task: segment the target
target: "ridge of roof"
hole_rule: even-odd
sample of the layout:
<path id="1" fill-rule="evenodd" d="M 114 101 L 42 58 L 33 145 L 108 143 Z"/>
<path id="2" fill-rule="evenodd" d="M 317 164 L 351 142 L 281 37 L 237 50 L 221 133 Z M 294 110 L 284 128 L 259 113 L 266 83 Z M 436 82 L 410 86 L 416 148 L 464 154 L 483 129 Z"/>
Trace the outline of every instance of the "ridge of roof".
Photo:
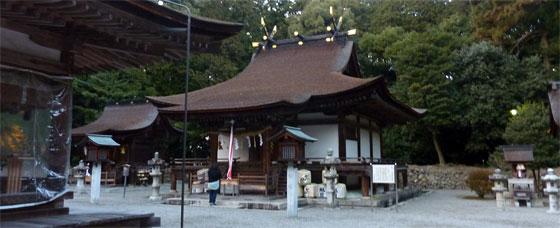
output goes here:
<path id="1" fill-rule="evenodd" d="M 201 110 L 232 109 L 246 107 L 256 107 L 284 102 L 294 104 L 299 104 L 308 101 L 312 96 L 329 94 L 353 88 L 371 81 L 371 79 L 358 78 L 343 74 L 353 49 L 353 41 L 338 40 L 328 43 L 317 39 L 300 45 L 284 45 L 274 49 L 267 49 L 258 52 L 248 66 L 236 76 L 224 82 L 189 93 L 189 110 Z M 146 97 L 156 104 L 173 106 L 160 109 L 164 111 L 179 111 L 183 109 L 184 93 L 161 97 Z"/>
<path id="2" fill-rule="evenodd" d="M 362 78 L 356 60 L 353 56 L 356 50 L 353 41 L 347 39 L 344 34 L 339 36 L 332 42 L 328 42 L 323 38 L 330 37 L 324 34 L 304 38 L 304 44 L 298 44 L 299 39 L 295 38 L 275 41 L 276 48 L 259 48 L 255 53 L 250 63 L 244 70 L 234 77 L 218 84 L 188 93 L 188 109 L 191 114 L 199 114 L 244 112 L 283 107 L 298 108 L 310 102 L 328 102 L 332 97 L 362 93 L 371 88 L 377 90 L 385 101 L 396 109 L 401 110 L 408 120 L 420 117 L 425 110 L 412 108 L 394 99 L 388 91 L 383 77 L 379 76 L 372 78 Z M 184 112 L 184 103 L 185 93 L 161 97 L 146 97 L 158 106 L 161 113 L 175 114 Z"/>

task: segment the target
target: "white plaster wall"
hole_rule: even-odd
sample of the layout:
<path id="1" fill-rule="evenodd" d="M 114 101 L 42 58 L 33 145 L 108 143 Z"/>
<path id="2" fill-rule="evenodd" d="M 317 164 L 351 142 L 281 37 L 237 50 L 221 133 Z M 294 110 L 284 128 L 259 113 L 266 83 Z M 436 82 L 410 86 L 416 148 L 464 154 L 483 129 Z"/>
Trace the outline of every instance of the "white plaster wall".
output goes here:
<path id="1" fill-rule="evenodd" d="M 299 126 L 302 130 L 304 132 L 312 137 L 313 137 L 319 140 L 313 143 L 309 142 L 306 143 L 305 148 L 306 158 L 323 158 L 327 155 L 326 152 L 330 147 L 333 151 L 333 156 L 338 157 L 338 124 L 326 124 L 324 125 L 309 125 Z"/>
<path id="2" fill-rule="evenodd" d="M 373 150 L 373 154 L 374 158 L 381 158 L 381 145 L 380 134 L 374 131 L 373 133 L 372 131 L 372 136 Z"/>
<path id="3" fill-rule="evenodd" d="M 358 145 L 357 140 L 346 140 L 346 158 L 349 158 L 354 159 L 358 157 Z"/>
<path id="4" fill-rule="evenodd" d="M 238 150 L 234 150 L 234 158 L 238 158 L 238 161 L 248 161 L 249 157 L 248 141 L 244 138 L 246 137 L 237 137 L 239 148 Z M 218 160 L 228 160 L 229 146 L 229 134 L 218 134 L 218 139 L 222 147 L 222 149 L 218 149 Z M 235 140 L 233 146 L 235 149 Z"/>
<path id="5" fill-rule="evenodd" d="M 369 131 L 365 129 L 360 129 L 360 144 L 361 156 L 367 158 L 371 157 L 370 156 L 370 144 L 369 135 Z"/>

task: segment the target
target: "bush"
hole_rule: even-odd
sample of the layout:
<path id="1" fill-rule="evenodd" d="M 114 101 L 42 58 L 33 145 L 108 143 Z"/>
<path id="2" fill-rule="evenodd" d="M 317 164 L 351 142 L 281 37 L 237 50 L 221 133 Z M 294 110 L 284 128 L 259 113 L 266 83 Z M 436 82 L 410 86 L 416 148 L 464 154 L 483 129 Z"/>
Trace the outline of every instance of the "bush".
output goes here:
<path id="1" fill-rule="evenodd" d="M 471 172 L 468 177 L 466 181 L 467 186 L 478 195 L 479 198 L 484 198 L 484 194 L 491 193 L 492 182 L 489 180 L 489 176 L 493 173 L 491 171 L 482 169 L 478 169 Z"/>

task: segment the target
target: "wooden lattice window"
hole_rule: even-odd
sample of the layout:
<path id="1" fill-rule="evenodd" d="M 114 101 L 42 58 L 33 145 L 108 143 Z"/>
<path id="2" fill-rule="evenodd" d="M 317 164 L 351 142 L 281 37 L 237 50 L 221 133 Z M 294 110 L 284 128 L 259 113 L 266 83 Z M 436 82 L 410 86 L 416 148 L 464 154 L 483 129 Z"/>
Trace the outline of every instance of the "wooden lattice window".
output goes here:
<path id="1" fill-rule="evenodd" d="M 296 154 L 297 144 L 295 143 L 282 143 L 281 145 L 280 143 L 281 159 L 284 160 L 295 160 L 296 158 Z"/>

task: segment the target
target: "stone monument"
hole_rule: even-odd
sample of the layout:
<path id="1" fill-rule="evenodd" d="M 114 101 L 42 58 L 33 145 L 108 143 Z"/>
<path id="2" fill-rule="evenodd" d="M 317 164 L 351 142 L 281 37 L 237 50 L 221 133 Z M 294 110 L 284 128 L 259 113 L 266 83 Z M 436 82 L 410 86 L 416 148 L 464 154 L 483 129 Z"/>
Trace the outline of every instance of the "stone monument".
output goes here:
<path id="1" fill-rule="evenodd" d="M 86 164 L 85 166 L 83 160 L 80 160 L 79 165 L 73 167 L 74 172 L 74 177 L 75 177 L 77 181 L 76 190 L 76 194 L 78 195 L 85 194 L 87 193 L 85 189 L 84 181 L 87 169 L 89 168 Z"/>
<path id="2" fill-rule="evenodd" d="M 150 174 L 152 177 L 153 182 L 152 183 L 152 193 L 150 197 L 148 198 L 151 200 L 161 200 L 162 198 L 160 194 L 161 178 L 162 174 L 161 172 L 161 168 L 164 164 L 164 160 L 160 159 L 159 156 L 159 152 L 155 152 L 154 154 L 154 158 L 148 161 L 148 165 L 149 165 L 151 169 Z"/>
<path id="3" fill-rule="evenodd" d="M 546 182 L 546 188 L 544 188 L 544 192 L 548 194 L 549 198 L 549 209 L 546 213 L 559 213 L 559 209 L 558 194 L 559 194 L 558 181 L 560 180 L 560 176 L 555 175 L 553 168 L 549 168 L 546 175 L 542 177 L 542 180 Z"/>
<path id="4" fill-rule="evenodd" d="M 494 184 L 493 188 L 492 186 L 492 190 L 496 195 L 496 199 L 497 207 L 500 208 L 504 209 L 505 207 L 505 202 L 504 193 L 508 190 L 506 186 L 507 178 L 506 176 L 502 174 L 500 169 L 495 169 L 494 174 L 490 175 L 489 178 Z"/>
<path id="5" fill-rule="evenodd" d="M 100 197 L 101 193 L 101 177 L 102 167 L 101 162 L 94 162 L 93 165 L 90 186 L 91 184 L 90 197 L 90 202 L 95 204 L 99 202 Z"/>
<path id="6" fill-rule="evenodd" d="M 325 178 L 325 192 L 327 200 L 329 207 L 333 208 L 337 206 L 336 193 L 336 181 L 338 177 L 338 176 L 335 165 L 339 163 L 338 159 L 337 159 L 332 156 L 333 152 L 333 151 L 330 147 L 327 152 L 327 156 L 326 156 L 324 164 L 327 166 L 329 166 L 328 171 L 323 173 L 323 177 Z"/>
<path id="7" fill-rule="evenodd" d="M 295 166 L 293 161 L 289 161 L 288 163 L 287 172 L 287 216 L 290 217 L 297 217 L 298 203 L 298 197 L 299 193 L 298 190 L 299 186 L 298 181 L 298 170 Z"/>

